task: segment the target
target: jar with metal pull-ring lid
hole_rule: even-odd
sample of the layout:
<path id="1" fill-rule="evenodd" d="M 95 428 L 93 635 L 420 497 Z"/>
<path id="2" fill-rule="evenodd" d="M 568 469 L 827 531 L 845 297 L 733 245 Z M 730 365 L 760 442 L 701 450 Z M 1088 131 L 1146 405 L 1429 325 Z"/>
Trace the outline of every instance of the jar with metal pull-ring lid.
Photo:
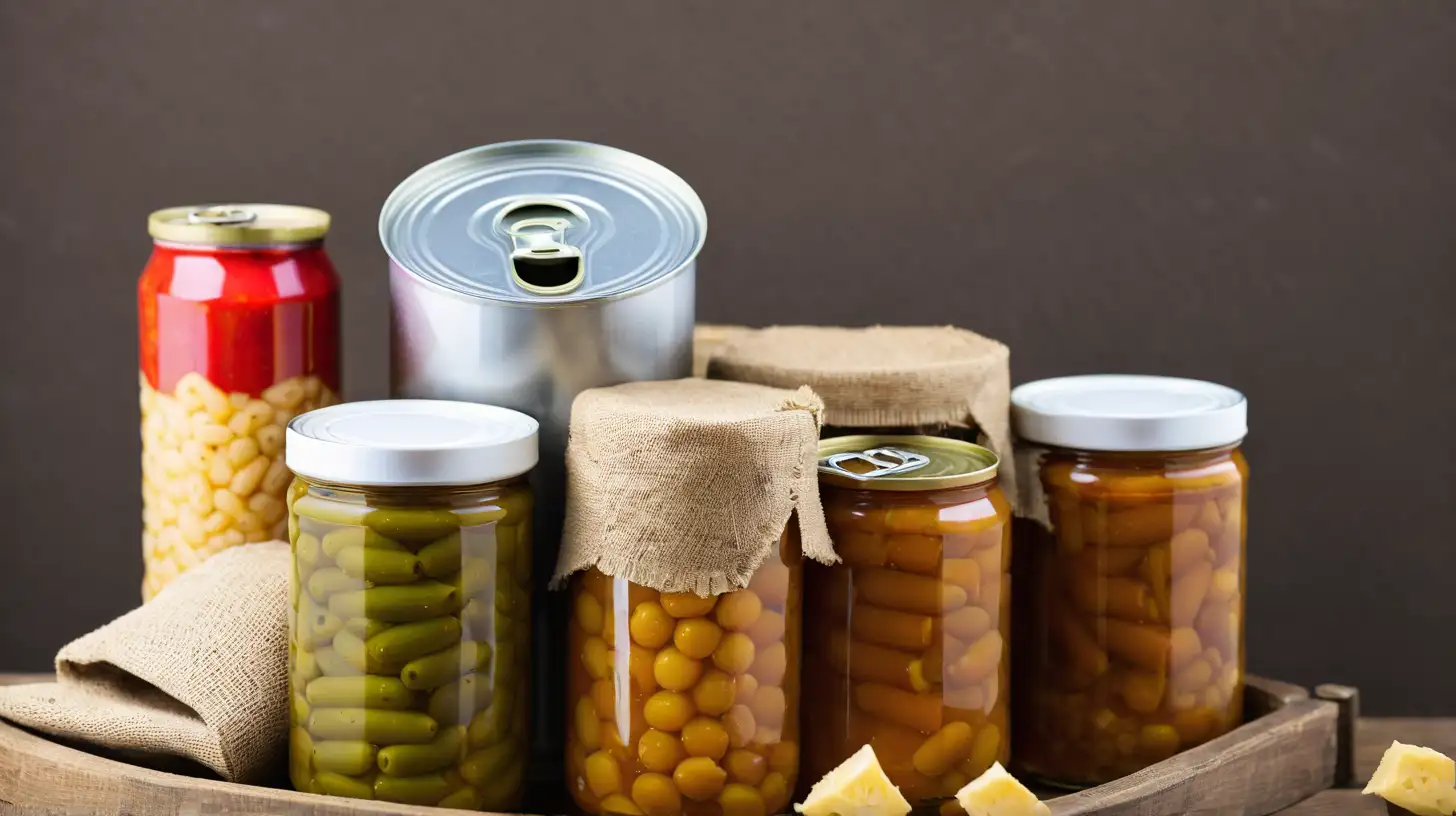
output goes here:
<path id="1" fill-rule="evenodd" d="M 153 213 L 148 220 L 155 247 L 138 284 L 142 453 L 144 599 L 150 599 L 184 571 L 226 547 L 283 537 L 285 526 L 285 492 L 291 477 L 283 458 L 285 427 L 293 416 L 339 400 L 338 279 L 322 244 L 330 224 L 329 214 L 312 208 L 269 204 L 236 204 L 170 208 Z"/>
<path id="2" fill-rule="evenodd" d="M 846 436 L 821 441 L 819 473 L 826 518 L 840 565 L 806 567 L 806 686 L 821 691 L 805 699 L 806 719 L 816 724 L 805 738 L 805 775 L 816 779 L 868 743 L 889 775 L 910 803 L 928 803 L 951 796 L 997 761 L 1006 762 L 1009 748 L 1008 573 L 1011 509 L 998 484 L 998 457 L 988 449 L 958 440 L 921 436 Z"/>
<path id="3" fill-rule="evenodd" d="M 1246 400 L 1238 391 L 1210 383 L 1163 377 L 1102 375 L 1045 380 L 1020 386 L 1012 393 L 1013 417 L 1019 438 L 1027 535 L 1019 537 L 1017 566 L 1016 727 L 1017 762 L 1028 773 L 1048 783 L 1075 787 L 1095 785 L 1126 775 L 1228 731 L 1241 722 L 1244 669 L 1243 613 L 1247 465 L 1238 448 L 1246 433 Z"/>
<path id="4" fill-rule="evenodd" d="M 521 804 L 528 735 L 531 575 L 531 491 L 523 479 L 537 461 L 537 422 L 507 408 L 444 401 L 400 400 L 343 404 L 302 415 L 288 425 L 287 465 L 297 474 L 288 498 L 293 559 L 290 592 L 291 781 L 298 790 L 410 804 L 510 812 Z"/>

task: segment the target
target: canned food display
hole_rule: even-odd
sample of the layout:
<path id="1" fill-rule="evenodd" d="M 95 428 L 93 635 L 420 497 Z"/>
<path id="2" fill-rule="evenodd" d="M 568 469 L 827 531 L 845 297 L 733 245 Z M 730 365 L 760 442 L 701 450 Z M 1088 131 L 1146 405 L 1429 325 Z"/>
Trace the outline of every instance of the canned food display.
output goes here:
<path id="1" fill-rule="evenodd" d="M 919 436 L 849 436 L 825 440 L 820 446 L 821 488 L 830 534 L 842 564 L 807 566 L 806 685 L 820 692 L 805 700 L 805 715 L 816 727 L 806 735 L 804 765 L 811 779 L 824 774 L 868 743 L 908 801 L 921 804 L 952 797 L 968 782 L 1009 755 L 1009 575 L 1011 509 L 997 484 L 998 458 L 988 449 L 956 440 Z"/>
<path id="2" fill-rule="evenodd" d="M 1026 513 L 1042 522 L 1020 548 L 1026 556 L 1018 614 L 1024 614 L 1025 641 L 1017 645 L 1019 700 L 1016 715 L 1018 763 L 1037 778 L 1064 786 L 1091 786 L 1119 778 L 1224 733 L 1241 723 L 1244 672 L 1243 603 L 1247 465 L 1237 446 L 1246 431 L 1244 398 L 1237 392 L 1207 383 L 1152 377 L 1079 377 L 1028 384 L 1013 393 L 1014 412 L 1022 438 L 1048 447 L 1031 450 L 1034 505 Z"/>
<path id="3" fill-rule="evenodd" d="M 777 549 L 753 574 L 746 588 L 715 596 L 660 592 L 590 568 L 574 575 L 571 585 L 572 615 L 568 638 L 567 781 L 576 804 L 589 814 L 757 816 L 782 812 L 788 805 L 798 777 L 802 558 L 796 524 L 792 520 Z"/>
<path id="4" fill-rule="evenodd" d="M 473 404 L 425 401 L 351 403 L 301 416 L 289 426 L 288 464 L 299 474 L 288 494 L 294 568 L 290 588 L 291 781 L 298 790 L 407 804 L 508 811 L 520 805 L 528 740 L 531 595 L 531 492 L 523 477 L 535 463 L 537 424 L 518 412 Z"/>
<path id="5" fill-rule="evenodd" d="M 338 402 L 338 278 L 321 244 L 330 220 L 323 211 L 277 205 L 231 205 L 161 210 L 148 222 L 156 246 L 138 285 L 140 324 L 144 599 L 150 599 L 180 573 L 228 546 L 283 537 L 286 528 L 285 492 L 291 477 L 284 463 L 285 426 L 297 414 Z"/>

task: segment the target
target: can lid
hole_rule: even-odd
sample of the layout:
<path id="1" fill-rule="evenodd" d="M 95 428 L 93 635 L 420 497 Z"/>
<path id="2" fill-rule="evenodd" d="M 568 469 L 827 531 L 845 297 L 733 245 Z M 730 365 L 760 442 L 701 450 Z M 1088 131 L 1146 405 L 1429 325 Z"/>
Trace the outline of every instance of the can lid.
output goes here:
<path id="1" fill-rule="evenodd" d="M 1084 375 L 1043 380 L 1020 385 L 1011 394 L 1013 423 L 1020 438 L 1046 445 L 1100 451 L 1179 451 L 1205 449 L 1237 443 L 1247 435 L 1247 401 L 1243 394 L 1231 388 L 1204 381 L 1158 376 L 1122 375 Z"/>
<path id="2" fill-rule="evenodd" d="M 330 214 L 319 209 L 291 205 L 269 204 L 210 204 L 167 208 L 151 213 L 148 222 L 149 233 L 156 240 L 183 244 L 222 247 L 261 247 L 312 242 L 324 238 L 330 227 Z"/>
<path id="3" fill-rule="evenodd" d="M 287 426 L 285 452 L 287 466 L 301 476 L 325 481 L 364 486 L 456 486 L 482 484 L 518 476 L 532 469 L 538 461 L 538 422 L 523 413 L 501 407 L 445 400 L 383 400 L 339 404 L 296 416 Z"/>
<path id="4" fill-rule="evenodd" d="M 821 440 L 818 451 L 820 480 L 824 483 L 858 489 L 896 491 L 928 491 L 975 485 L 996 479 L 1000 460 L 994 452 L 982 446 L 948 438 L 914 435 L 852 435 Z"/>
<path id="5" fill-rule="evenodd" d="M 380 236 L 385 249 L 395 263 L 422 280 L 465 296 L 526 305 L 545 306 L 609 299 L 658 283 L 687 268 L 702 247 L 706 233 L 706 214 L 701 200 L 685 181 L 661 165 L 626 151 L 591 143 L 556 140 L 530 140 L 483 146 L 443 158 L 414 172 L 391 193 L 380 214 Z"/>

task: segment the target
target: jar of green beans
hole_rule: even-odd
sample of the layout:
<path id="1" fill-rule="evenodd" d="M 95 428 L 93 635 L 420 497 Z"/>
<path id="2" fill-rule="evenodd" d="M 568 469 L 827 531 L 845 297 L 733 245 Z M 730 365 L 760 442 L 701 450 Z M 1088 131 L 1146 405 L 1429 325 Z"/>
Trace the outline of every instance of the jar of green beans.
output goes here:
<path id="1" fill-rule="evenodd" d="M 296 476 L 287 499 L 293 566 L 290 587 L 290 778 L 297 790 L 407 804 L 504 811 L 519 807 L 528 737 L 527 672 L 529 653 L 532 495 L 524 477 L 537 462 L 537 422 L 522 413 L 490 406 L 430 399 L 346 403 L 298 416 L 287 427 L 286 462 Z"/>

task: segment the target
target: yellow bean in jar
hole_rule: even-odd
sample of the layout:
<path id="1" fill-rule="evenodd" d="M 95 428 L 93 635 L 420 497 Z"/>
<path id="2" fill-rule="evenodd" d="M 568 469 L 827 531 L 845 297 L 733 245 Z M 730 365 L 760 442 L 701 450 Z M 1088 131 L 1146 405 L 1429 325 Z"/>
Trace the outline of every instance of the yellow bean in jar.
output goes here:
<path id="1" fill-rule="evenodd" d="M 788 532 L 775 552 L 755 571 L 746 588 L 706 599 L 689 593 L 656 593 L 589 569 L 572 577 L 574 614 L 569 636 L 569 652 L 578 656 L 569 673 L 568 704 L 575 713 L 568 728 L 568 785 L 579 807 L 591 814 L 638 812 L 650 815 L 764 813 L 770 804 L 776 813 L 785 807 L 797 777 L 800 604 L 800 557 L 794 533 Z M 587 595 L 601 602 L 607 628 L 615 621 L 631 636 L 630 658 L 611 662 L 607 678 L 596 679 L 585 656 L 596 653 L 592 631 L 581 625 Z M 627 752 L 614 766 L 594 757 L 610 737 Z M 579 764 L 570 758 L 583 752 L 585 757 Z M 589 611 L 585 622 L 596 624 Z"/>

